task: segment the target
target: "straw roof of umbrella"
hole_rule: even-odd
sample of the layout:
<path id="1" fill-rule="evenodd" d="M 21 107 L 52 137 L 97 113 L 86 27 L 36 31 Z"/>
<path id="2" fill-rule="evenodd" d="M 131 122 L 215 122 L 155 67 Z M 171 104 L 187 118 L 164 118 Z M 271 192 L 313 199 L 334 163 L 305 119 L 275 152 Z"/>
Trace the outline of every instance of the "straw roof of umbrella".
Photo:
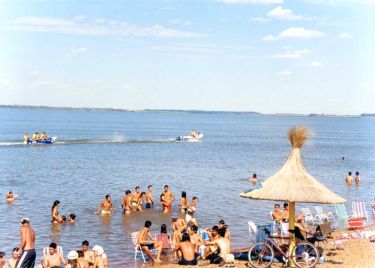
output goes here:
<path id="1" fill-rule="evenodd" d="M 245 193 L 241 193 L 240 197 L 255 199 L 309 203 L 314 203 L 333 204 L 346 202 L 346 200 L 342 198 L 323 185 L 309 174 L 303 166 L 300 150 L 304 144 L 309 134 L 308 130 L 302 126 L 294 127 L 289 131 L 289 139 L 292 146 L 292 150 L 287 160 L 279 171 L 264 181 L 262 188 L 253 190 Z"/>

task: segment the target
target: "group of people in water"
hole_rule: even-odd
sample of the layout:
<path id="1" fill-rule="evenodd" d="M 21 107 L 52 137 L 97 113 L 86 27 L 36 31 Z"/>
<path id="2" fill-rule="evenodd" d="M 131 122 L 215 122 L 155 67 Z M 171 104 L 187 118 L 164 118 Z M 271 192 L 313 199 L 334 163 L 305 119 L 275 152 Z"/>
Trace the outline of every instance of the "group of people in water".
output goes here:
<path id="1" fill-rule="evenodd" d="M 35 132 L 32 136 L 31 140 L 28 134 L 29 133 L 24 133 L 24 141 L 28 142 L 33 141 L 43 140 L 47 140 L 47 136 L 46 132 L 41 132 L 39 135 L 39 132 Z"/>
<path id="2" fill-rule="evenodd" d="M 353 172 L 349 171 L 347 176 L 346 177 L 345 182 L 346 180 L 346 184 L 351 185 L 353 182 L 353 178 L 352 173 Z M 359 186 L 361 179 L 358 171 L 355 172 L 355 178 L 354 180 L 357 186 L 358 184 Z"/>

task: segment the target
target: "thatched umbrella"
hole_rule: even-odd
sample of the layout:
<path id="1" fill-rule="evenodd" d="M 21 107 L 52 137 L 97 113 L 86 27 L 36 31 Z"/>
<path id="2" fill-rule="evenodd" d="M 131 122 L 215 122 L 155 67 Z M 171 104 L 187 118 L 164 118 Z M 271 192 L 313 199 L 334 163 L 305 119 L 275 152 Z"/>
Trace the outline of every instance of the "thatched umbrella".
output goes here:
<path id="1" fill-rule="evenodd" d="M 300 150 L 304 144 L 309 134 L 308 130 L 304 126 L 293 127 L 289 132 L 289 137 L 292 147 L 292 151 L 287 160 L 280 170 L 264 181 L 262 188 L 253 190 L 245 193 L 241 193 L 240 196 L 246 198 L 265 200 L 284 201 L 289 202 L 289 228 L 294 230 L 295 216 L 295 202 L 332 204 L 343 203 L 347 201 L 330 190 L 320 183 L 307 172 L 303 165 Z"/>

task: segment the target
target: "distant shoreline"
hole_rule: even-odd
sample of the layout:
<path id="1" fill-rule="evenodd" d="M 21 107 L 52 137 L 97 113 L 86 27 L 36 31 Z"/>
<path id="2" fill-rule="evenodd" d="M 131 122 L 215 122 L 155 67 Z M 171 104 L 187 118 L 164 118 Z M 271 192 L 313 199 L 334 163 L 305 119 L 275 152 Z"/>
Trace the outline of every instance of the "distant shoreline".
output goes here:
<path id="1" fill-rule="evenodd" d="M 273 116 L 285 116 L 308 117 L 375 117 L 375 114 L 369 113 L 363 113 L 359 115 L 346 115 L 324 114 L 317 114 L 313 113 L 309 114 L 280 113 L 274 113 L 268 114 L 251 111 L 217 111 L 195 110 L 190 110 L 168 109 L 151 109 L 133 110 L 113 108 L 105 108 L 77 107 L 56 107 L 46 106 L 24 105 L 0 105 L 0 108 L 25 109 L 41 109 L 64 110 L 80 111 L 97 112 L 177 112 L 182 113 L 217 114 L 223 113 L 228 114 L 239 114 Z"/>

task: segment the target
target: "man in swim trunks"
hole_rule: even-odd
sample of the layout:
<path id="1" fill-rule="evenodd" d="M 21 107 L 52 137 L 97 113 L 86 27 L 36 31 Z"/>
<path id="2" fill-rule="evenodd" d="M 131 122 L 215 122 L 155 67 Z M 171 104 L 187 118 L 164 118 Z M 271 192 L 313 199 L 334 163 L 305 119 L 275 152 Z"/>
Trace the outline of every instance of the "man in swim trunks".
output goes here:
<path id="1" fill-rule="evenodd" d="M 125 192 L 125 196 L 123 198 L 121 206 L 123 209 L 123 213 L 127 215 L 129 215 L 131 212 L 131 199 L 132 195 L 131 197 L 131 192 L 130 190 L 126 190 Z"/>
<path id="2" fill-rule="evenodd" d="M 178 244 L 182 237 L 182 233 L 184 233 L 187 229 L 187 225 L 184 219 L 178 218 L 172 218 L 172 224 L 173 234 L 173 238 L 172 238 L 176 245 L 177 244 Z"/>
<path id="3" fill-rule="evenodd" d="M 152 208 L 154 204 L 152 193 L 153 191 L 152 185 L 150 185 L 149 184 L 148 189 L 146 193 L 146 208 Z"/>
<path id="4" fill-rule="evenodd" d="M 182 235 L 182 239 L 180 243 L 176 245 L 176 246 L 173 251 L 178 252 L 181 257 L 178 264 L 181 265 L 197 265 L 197 254 L 196 254 L 194 245 L 190 241 L 190 239 L 189 234 L 185 233 Z"/>
<path id="5" fill-rule="evenodd" d="M 175 199 L 175 197 L 171 191 L 170 192 L 169 187 L 170 186 L 166 185 L 164 187 L 164 192 L 163 192 L 165 200 L 164 198 L 164 202 L 165 201 L 163 205 L 163 211 L 165 211 L 170 212 L 172 209 L 172 204 Z"/>
<path id="6" fill-rule="evenodd" d="M 21 242 L 19 248 L 22 253 L 16 265 L 16 268 L 34 268 L 36 256 L 35 245 L 35 231 L 30 227 L 28 218 L 22 218 L 21 221 L 21 225 L 20 232 Z"/>
<path id="7" fill-rule="evenodd" d="M 91 267 L 94 263 L 95 258 L 94 257 L 94 252 L 90 250 L 89 249 L 89 242 L 86 240 L 82 242 L 82 250 L 84 254 L 84 259 L 88 261 L 88 262 Z"/>
<path id="8" fill-rule="evenodd" d="M 145 227 L 139 231 L 138 238 L 138 242 L 144 252 L 152 259 L 154 263 L 159 263 L 161 262 L 160 257 L 162 251 L 163 245 L 162 241 L 156 241 L 156 239 L 150 233 L 150 228 L 152 224 L 150 220 L 145 222 Z M 157 250 L 157 255 L 155 259 L 154 257 L 150 251 L 149 250 L 154 248 L 158 249 Z"/>
<path id="9" fill-rule="evenodd" d="M 186 223 L 189 226 L 190 223 L 194 225 L 198 226 L 198 223 L 194 215 L 195 211 L 196 211 L 196 207 L 198 203 L 198 199 L 197 197 L 193 197 L 192 200 L 189 205 L 187 209 L 187 213 L 185 217 Z"/>
<path id="10" fill-rule="evenodd" d="M 56 243 L 51 243 L 49 246 L 49 255 L 46 256 L 44 261 L 45 265 L 46 268 L 58 268 L 62 267 L 62 264 L 66 265 L 66 262 L 63 256 L 60 252 L 57 251 L 57 247 Z"/>
<path id="11" fill-rule="evenodd" d="M 96 214 L 107 215 L 113 214 L 113 210 L 114 212 L 112 205 L 112 201 L 110 195 L 106 195 L 105 198 L 100 205 Z"/>
<path id="12" fill-rule="evenodd" d="M 348 176 L 347 174 L 345 181 L 346 179 L 346 184 L 352 184 L 353 181 L 352 172 L 348 172 Z"/>
<path id="13" fill-rule="evenodd" d="M 140 187 L 138 186 L 136 186 L 134 191 L 131 197 L 131 204 L 130 202 L 131 208 L 134 210 L 132 211 L 136 211 L 138 208 L 138 201 L 141 195 Z"/>

